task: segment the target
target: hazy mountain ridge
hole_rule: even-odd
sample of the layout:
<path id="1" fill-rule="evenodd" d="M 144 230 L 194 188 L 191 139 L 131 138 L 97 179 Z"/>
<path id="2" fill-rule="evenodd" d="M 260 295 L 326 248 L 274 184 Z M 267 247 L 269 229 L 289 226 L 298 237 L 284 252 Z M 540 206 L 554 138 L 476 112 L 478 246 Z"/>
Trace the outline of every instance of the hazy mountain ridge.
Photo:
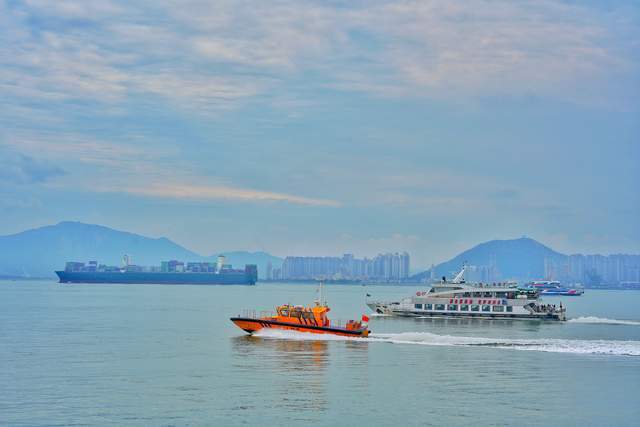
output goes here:
<path id="1" fill-rule="evenodd" d="M 450 260 L 435 266 L 435 277 L 445 276 L 449 277 L 454 272 L 459 271 L 464 263 L 477 266 L 489 266 L 494 265 L 502 278 L 507 279 L 538 279 L 544 277 L 544 267 L 545 259 L 551 260 L 557 263 L 565 262 L 567 256 L 554 250 L 531 238 L 523 237 L 518 239 L 502 240 L 494 240 L 479 244 L 470 249 L 463 252 Z M 414 276 L 418 281 L 430 275 L 430 269 Z"/>
<path id="2" fill-rule="evenodd" d="M 185 261 L 215 261 L 219 253 L 206 256 L 200 255 L 164 237 L 152 238 L 113 229 L 104 226 L 65 221 L 55 225 L 46 226 L 0 237 L 0 276 L 39 277 L 54 277 L 54 270 L 64 268 L 66 261 L 83 261 L 96 260 L 101 264 L 120 265 L 123 254 L 131 255 L 134 263 L 140 265 L 159 265 L 161 261 L 173 259 Z M 547 259 L 559 265 L 565 262 L 568 257 L 528 237 L 508 240 L 494 240 L 480 244 L 435 267 L 435 277 L 449 276 L 460 269 L 464 263 L 477 266 L 488 266 L 494 264 L 501 278 L 528 279 L 544 277 L 544 264 Z M 283 260 L 266 252 L 223 251 L 228 263 L 239 269 L 246 264 L 257 264 L 261 279 L 265 277 L 267 263 L 271 262 L 274 267 L 279 267 Z M 421 280 L 430 275 L 430 270 L 412 276 L 416 280 Z"/>
<path id="3" fill-rule="evenodd" d="M 218 255 L 202 256 L 179 245 L 164 237 L 152 238 L 97 225 L 66 221 L 54 225 L 46 226 L 0 237 L 0 276 L 41 277 L 54 277 L 54 270 L 62 269 L 67 261 L 86 261 L 95 260 L 103 264 L 120 265 L 123 254 L 131 255 L 134 263 L 140 265 L 159 265 L 162 260 L 176 259 L 184 261 L 214 261 Z M 266 263 L 270 261 L 275 264 L 280 263 L 282 260 L 264 252 L 233 251 L 226 253 L 227 261 L 237 267 L 242 267 L 247 263 L 257 263 L 261 273 L 266 272 Z"/>

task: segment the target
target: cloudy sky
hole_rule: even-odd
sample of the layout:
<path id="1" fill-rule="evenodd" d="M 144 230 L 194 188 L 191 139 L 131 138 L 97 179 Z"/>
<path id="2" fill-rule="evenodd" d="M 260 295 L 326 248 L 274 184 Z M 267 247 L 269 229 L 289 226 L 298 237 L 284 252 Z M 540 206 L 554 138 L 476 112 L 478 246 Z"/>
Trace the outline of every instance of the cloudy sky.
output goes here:
<path id="1" fill-rule="evenodd" d="M 0 235 L 70 219 L 96 223 L 152 236 L 164 236 L 204 254 L 236 249 L 265 250 L 278 255 L 355 253 L 360 256 L 390 250 L 408 250 L 415 267 L 441 261 L 476 243 L 489 239 L 531 236 L 563 252 L 640 252 L 640 5 L 634 1 L 332 1 L 230 1 L 0 0 Z"/>

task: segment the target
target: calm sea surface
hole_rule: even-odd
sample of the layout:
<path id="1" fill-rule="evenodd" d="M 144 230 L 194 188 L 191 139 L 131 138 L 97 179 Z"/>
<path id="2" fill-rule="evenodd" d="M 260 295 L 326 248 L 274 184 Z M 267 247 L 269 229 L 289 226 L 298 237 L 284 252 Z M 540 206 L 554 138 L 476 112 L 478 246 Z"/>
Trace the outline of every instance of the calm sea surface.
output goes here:
<path id="1" fill-rule="evenodd" d="M 570 321 L 563 323 L 542 323 L 530 321 L 465 321 L 376 317 L 371 319 L 372 338 L 366 340 L 327 338 L 292 333 L 250 338 L 227 319 L 246 308 L 267 310 L 280 303 L 305 304 L 316 298 L 314 285 L 273 284 L 253 286 L 66 285 L 49 282 L 0 282 L 0 425 L 306 425 L 563 425 L 640 426 L 640 291 L 589 291 L 582 297 L 549 297 L 546 301 L 567 304 Z M 423 288 L 413 287 L 325 285 L 333 319 L 357 317 L 368 310 L 364 305 L 365 292 L 379 299 L 403 297 Z"/>

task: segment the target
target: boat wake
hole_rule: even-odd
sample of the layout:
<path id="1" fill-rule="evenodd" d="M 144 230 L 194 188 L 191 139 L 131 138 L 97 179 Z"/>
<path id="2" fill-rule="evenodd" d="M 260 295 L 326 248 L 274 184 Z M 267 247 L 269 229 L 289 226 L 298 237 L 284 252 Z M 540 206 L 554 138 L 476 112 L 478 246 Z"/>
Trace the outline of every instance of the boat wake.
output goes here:
<path id="1" fill-rule="evenodd" d="M 567 320 L 570 323 L 596 324 L 622 325 L 640 326 L 640 321 L 626 320 L 622 320 L 603 318 L 592 316 L 588 316 L 584 317 L 580 317 Z"/>
<path id="2" fill-rule="evenodd" d="M 264 338 L 286 339 L 297 340 L 320 341 L 348 341 L 353 340 L 358 342 L 368 340 L 365 338 L 343 336 L 328 334 L 316 334 L 291 330 L 273 329 L 266 329 L 264 328 L 253 334 L 253 336 Z"/>
<path id="3" fill-rule="evenodd" d="M 535 339 L 511 339 L 441 335 L 425 332 L 416 332 L 412 333 L 384 334 L 372 334 L 369 339 L 380 340 L 400 344 L 415 344 L 420 345 L 445 346 L 488 347 L 528 351 L 537 351 L 559 353 L 590 354 L 635 356 L 640 356 L 640 341 L 596 340 L 556 339 L 549 338 Z"/>
<path id="4" fill-rule="evenodd" d="M 556 339 L 547 338 L 537 339 L 512 339 L 442 335 L 425 332 L 411 332 L 388 334 L 372 334 L 367 338 L 344 337 L 326 334 L 322 335 L 292 331 L 276 330 L 263 330 L 254 335 L 264 338 L 303 340 L 344 341 L 378 343 L 387 343 L 413 345 L 463 347 L 488 347 L 500 349 L 507 349 L 525 351 L 537 351 L 544 352 L 601 355 L 634 356 L 640 356 L 640 341 Z"/>

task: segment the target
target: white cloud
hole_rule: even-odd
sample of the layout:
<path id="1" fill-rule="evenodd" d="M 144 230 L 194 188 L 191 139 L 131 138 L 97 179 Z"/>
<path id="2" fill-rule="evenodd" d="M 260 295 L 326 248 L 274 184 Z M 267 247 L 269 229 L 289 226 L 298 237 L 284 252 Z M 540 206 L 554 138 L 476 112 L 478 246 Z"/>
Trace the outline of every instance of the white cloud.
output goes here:
<path id="1" fill-rule="evenodd" d="M 637 66 L 632 59 L 621 55 L 620 48 L 630 50 L 632 45 L 614 37 L 609 26 L 615 26 L 608 14 L 585 7 L 553 1 L 533 2 L 491 2 L 480 0 L 476 1 L 410 1 L 390 3 L 362 11 L 357 19 L 361 26 L 385 41 L 385 47 L 379 51 L 376 60 L 389 64 L 397 83 L 389 89 L 388 79 L 383 80 L 379 90 L 383 94 L 396 95 L 400 89 L 405 95 L 455 98 L 477 94 L 524 94 L 536 92 L 549 96 L 570 98 L 575 96 L 575 86 L 598 79 L 602 79 L 612 70 L 631 69 Z M 376 90 L 375 80 L 363 74 L 361 84 L 368 90 Z M 628 26 L 627 32 L 634 31 Z"/>
<path id="2" fill-rule="evenodd" d="M 0 148 L 7 147 L 14 156 L 38 156 L 52 165 L 64 165 L 68 173 L 48 185 L 57 188 L 73 188 L 74 190 L 111 193 L 126 193 L 141 196 L 166 199 L 203 201 L 220 200 L 230 200 L 252 202 L 283 202 L 306 206 L 339 207 L 340 203 L 334 200 L 307 197 L 293 194 L 239 187 L 232 184 L 219 182 L 210 185 L 212 178 L 194 174 L 190 165 L 180 160 L 172 149 L 163 149 L 155 146 L 153 150 L 144 149 L 146 140 L 137 141 L 139 146 L 128 144 L 120 144 L 88 138 L 70 133 L 64 134 L 40 134 L 24 133 L 21 137 L 5 141 Z M 39 176 L 47 172 L 51 175 L 62 175 L 62 170 L 51 166 L 47 170 L 42 166 L 35 170 L 32 166 L 30 172 Z M 12 178 L 24 180 L 16 171 L 8 170 Z M 79 183 L 77 177 L 79 172 L 84 176 L 84 180 Z"/>
<path id="3" fill-rule="evenodd" d="M 68 19 L 99 20 L 105 17 L 122 13 L 126 10 L 114 2 L 107 0 L 85 0 L 81 1 L 67 0 L 25 0 L 25 3 L 32 9 L 49 16 L 55 16 Z"/>
<path id="4" fill-rule="evenodd" d="M 331 200 L 309 198 L 294 195 L 243 188 L 237 188 L 225 186 L 196 185 L 182 184 L 170 184 L 162 183 L 153 185 L 146 187 L 124 187 L 119 189 L 120 191 L 143 196 L 176 199 L 199 200 L 203 201 L 214 200 L 232 200 L 262 202 L 285 202 L 302 205 L 311 206 L 327 206 L 334 207 L 339 206 L 338 202 Z"/>
<path id="5" fill-rule="evenodd" d="M 109 167 L 112 171 L 126 168 L 130 165 L 153 160 L 157 160 L 158 157 L 146 153 L 142 150 L 129 145 L 112 143 L 70 133 L 32 133 L 26 132 L 12 137 L 5 140 L 3 145 L 10 147 L 17 152 L 33 156 L 42 156 L 60 163 L 81 163 Z"/>
<path id="6" fill-rule="evenodd" d="M 463 97 L 480 94 L 526 94 L 532 92 L 562 98 L 580 98 L 579 88 L 616 73 L 634 73 L 638 67 L 632 44 L 638 32 L 632 18 L 622 19 L 618 14 L 551 0 L 535 2 L 456 1 L 452 0 L 381 2 L 335 7 L 327 3 L 288 1 L 248 3 L 234 1 L 148 2 L 89 1 L 85 2 L 30 0 L 23 6 L 2 5 L 0 58 L 0 92 L 43 99 L 88 99 L 111 103 L 149 93 L 184 107 L 225 108 L 263 94 L 287 90 L 288 78 L 309 70 L 324 76 L 321 81 L 308 84 L 394 96 Z M 30 28 L 29 16 L 36 16 L 45 24 L 40 28 Z M 90 24 L 77 25 L 76 20 L 87 20 Z M 63 25 L 53 25 L 57 20 L 68 21 Z"/>

